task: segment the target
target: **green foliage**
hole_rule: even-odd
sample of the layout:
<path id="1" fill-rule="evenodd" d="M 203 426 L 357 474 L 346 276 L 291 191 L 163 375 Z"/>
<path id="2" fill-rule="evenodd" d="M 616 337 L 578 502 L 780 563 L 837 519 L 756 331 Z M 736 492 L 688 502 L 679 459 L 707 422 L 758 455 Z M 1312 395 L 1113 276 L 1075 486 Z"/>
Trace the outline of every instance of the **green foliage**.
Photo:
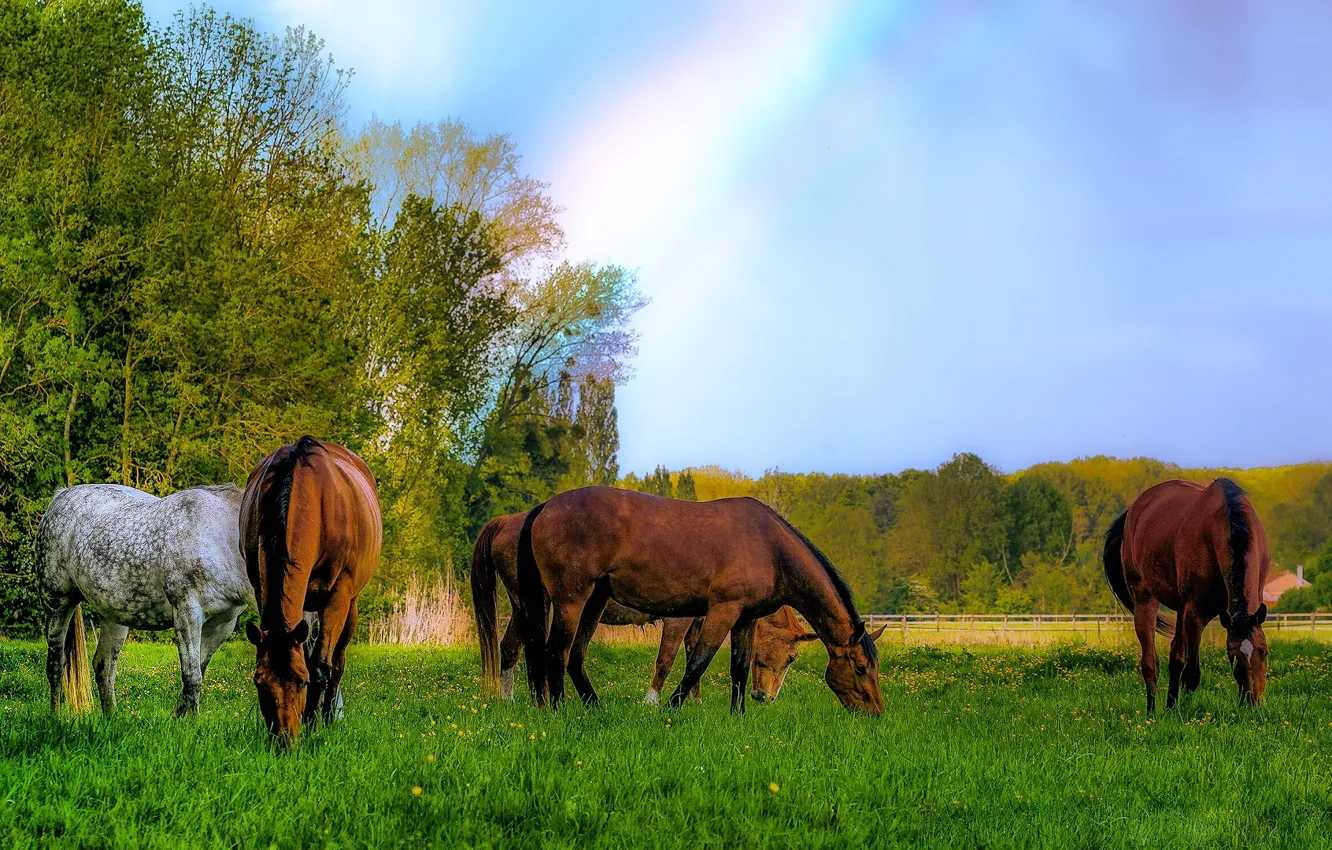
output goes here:
<path id="1" fill-rule="evenodd" d="M 348 77 L 334 67 L 318 39 L 298 27 L 277 38 L 206 8 L 183 13 L 161 32 L 151 31 L 139 6 L 126 2 L 12 0 L 0 17 L 0 630 L 30 629 L 39 618 L 26 543 L 55 488 L 111 480 L 161 494 L 200 483 L 243 482 L 255 461 L 305 432 L 346 444 L 366 457 L 377 477 L 386 521 L 384 565 L 364 604 L 412 571 L 460 569 L 474 533 L 499 508 L 525 508 L 565 486 L 615 479 L 618 437 L 613 391 L 635 349 L 628 320 L 643 303 L 632 275 L 617 267 L 555 262 L 562 240 L 543 186 L 522 174 L 511 140 L 500 136 L 477 140 L 460 121 L 419 127 L 409 133 L 373 122 L 353 141 L 338 129 Z M 561 380 L 582 400 L 557 410 Z"/>
<path id="2" fill-rule="evenodd" d="M 676 498 L 687 501 L 697 501 L 697 497 L 695 485 L 692 474 L 687 470 L 680 472 L 676 485 Z"/>

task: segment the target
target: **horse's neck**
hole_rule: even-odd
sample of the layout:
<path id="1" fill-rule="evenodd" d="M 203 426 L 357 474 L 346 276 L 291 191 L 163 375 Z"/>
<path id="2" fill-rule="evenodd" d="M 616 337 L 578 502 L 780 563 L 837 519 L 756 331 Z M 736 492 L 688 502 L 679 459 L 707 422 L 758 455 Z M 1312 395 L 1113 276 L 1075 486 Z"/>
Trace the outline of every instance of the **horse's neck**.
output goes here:
<path id="1" fill-rule="evenodd" d="M 805 617 L 816 634 L 827 645 L 845 645 L 850 642 L 854 629 L 852 614 L 847 608 L 826 570 L 811 553 L 803 552 L 804 557 L 798 557 L 795 561 L 801 565 L 800 574 L 793 583 L 797 598 L 792 607 Z"/>
<path id="2" fill-rule="evenodd" d="M 291 565 L 286 568 L 279 584 L 275 581 L 266 585 L 265 598 L 260 603 L 262 607 L 261 626 L 266 629 L 270 629 L 277 623 L 282 623 L 288 629 L 292 628 L 304 617 L 304 605 L 310 570 Z"/>

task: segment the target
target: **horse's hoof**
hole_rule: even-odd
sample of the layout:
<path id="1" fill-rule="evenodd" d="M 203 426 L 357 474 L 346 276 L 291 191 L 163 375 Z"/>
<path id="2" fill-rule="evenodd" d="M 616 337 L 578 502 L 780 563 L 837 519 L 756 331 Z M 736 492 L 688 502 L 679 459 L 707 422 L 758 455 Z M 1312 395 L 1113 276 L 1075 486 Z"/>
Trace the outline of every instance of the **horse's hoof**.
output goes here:
<path id="1" fill-rule="evenodd" d="M 649 689 L 644 699 L 644 703 L 650 705 L 657 705 L 659 702 L 659 692 L 653 689 Z"/>
<path id="2" fill-rule="evenodd" d="M 182 704 L 177 706 L 174 712 L 174 716 L 178 718 L 189 717 L 197 717 L 199 712 L 198 706 L 193 706 L 186 704 Z"/>

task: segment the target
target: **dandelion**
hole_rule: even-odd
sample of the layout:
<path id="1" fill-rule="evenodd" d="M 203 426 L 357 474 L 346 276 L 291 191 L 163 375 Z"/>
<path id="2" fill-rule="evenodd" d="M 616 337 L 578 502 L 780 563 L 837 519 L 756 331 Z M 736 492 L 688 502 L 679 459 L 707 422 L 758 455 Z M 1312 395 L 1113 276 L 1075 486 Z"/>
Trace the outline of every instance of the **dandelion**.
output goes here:
<path id="1" fill-rule="evenodd" d="M 420 786 L 412 786 L 411 792 L 413 796 L 421 796 L 423 793 L 423 788 Z"/>
<path id="2" fill-rule="evenodd" d="M 777 794 L 780 790 L 780 786 L 775 782 L 771 782 L 768 787 L 771 793 Z"/>
<path id="3" fill-rule="evenodd" d="M 436 756 L 434 754 L 430 754 L 425 758 L 429 762 L 433 762 L 436 760 Z"/>
<path id="4" fill-rule="evenodd" d="M 530 740 L 534 741 L 536 740 L 536 736 L 534 733 L 529 735 Z"/>

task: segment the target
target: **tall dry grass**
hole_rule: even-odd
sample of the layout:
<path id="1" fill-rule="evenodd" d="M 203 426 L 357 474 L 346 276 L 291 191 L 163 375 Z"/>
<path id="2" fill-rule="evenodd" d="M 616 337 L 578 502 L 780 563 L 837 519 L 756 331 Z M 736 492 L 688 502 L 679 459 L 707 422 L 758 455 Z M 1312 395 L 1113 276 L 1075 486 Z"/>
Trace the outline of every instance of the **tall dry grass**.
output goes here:
<path id="1" fill-rule="evenodd" d="M 428 645 L 452 645 L 470 640 L 473 634 L 472 613 L 452 580 L 424 579 L 413 573 L 409 578 L 403 593 L 388 616 L 371 623 L 368 637 L 371 643 L 407 646 Z"/>

